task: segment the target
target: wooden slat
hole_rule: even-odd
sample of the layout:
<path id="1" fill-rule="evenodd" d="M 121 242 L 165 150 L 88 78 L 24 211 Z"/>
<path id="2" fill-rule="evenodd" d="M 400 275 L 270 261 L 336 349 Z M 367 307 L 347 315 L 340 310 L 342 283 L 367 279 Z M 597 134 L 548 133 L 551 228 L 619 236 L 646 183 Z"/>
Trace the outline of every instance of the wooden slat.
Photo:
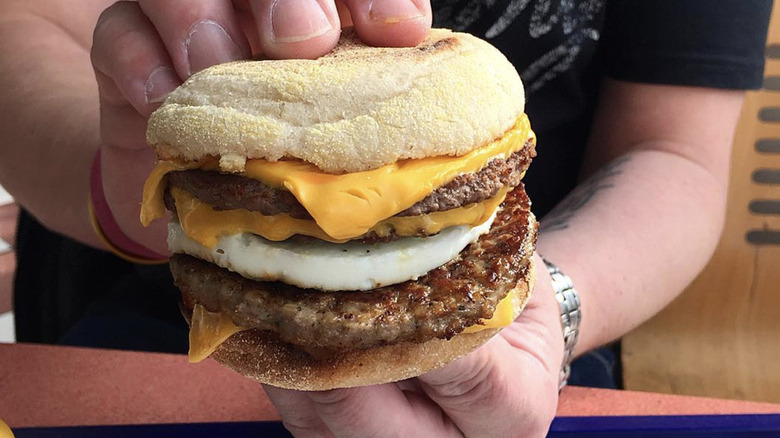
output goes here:
<path id="1" fill-rule="evenodd" d="M 735 139 L 728 208 L 724 233 L 712 259 L 703 272 L 684 293 L 662 313 L 624 338 L 623 343 L 623 362 L 626 389 L 728 398 L 780 402 L 780 265 L 780 244 L 767 243 L 778 235 L 756 233 L 780 233 L 780 216 L 750 212 L 751 202 L 780 200 L 780 184 L 756 183 L 754 173 L 758 170 L 780 169 L 780 154 L 756 150 L 756 141 L 780 138 L 780 122 L 774 123 L 758 120 L 764 108 L 780 108 L 780 91 L 765 89 L 748 94 Z M 774 8 L 769 43 L 780 58 L 780 9 Z M 780 59 L 768 60 L 766 75 L 780 77 Z M 755 237 L 762 237 L 765 243 L 755 242 Z"/>

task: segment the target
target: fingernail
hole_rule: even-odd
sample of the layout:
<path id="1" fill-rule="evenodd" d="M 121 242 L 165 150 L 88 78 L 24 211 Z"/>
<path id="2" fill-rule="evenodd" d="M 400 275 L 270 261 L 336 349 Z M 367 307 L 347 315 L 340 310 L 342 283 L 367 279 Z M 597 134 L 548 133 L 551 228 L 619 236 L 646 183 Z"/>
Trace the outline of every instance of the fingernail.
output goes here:
<path id="1" fill-rule="evenodd" d="M 194 24 L 191 28 L 186 41 L 186 48 L 190 65 L 190 69 L 189 73 L 191 74 L 216 64 L 237 60 L 241 58 L 241 51 L 224 28 L 218 23 L 212 20 L 205 20 Z"/>
<path id="2" fill-rule="evenodd" d="M 324 10 L 316 0 L 275 0 L 272 6 L 271 13 L 272 27 L 275 41 L 285 43 L 305 41 L 329 32 L 333 27 Z"/>
<path id="3" fill-rule="evenodd" d="M 390 24 L 417 18 L 421 17 L 423 14 L 420 8 L 412 0 L 372 0 L 368 7 L 368 16 L 371 21 L 378 21 Z"/>
<path id="4" fill-rule="evenodd" d="M 180 82 L 178 77 L 171 68 L 165 66 L 161 66 L 154 69 L 149 75 L 145 83 L 145 96 L 148 104 L 159 103 L 163 101 L 171 91 L 172 91 L 178 86 Z"/>

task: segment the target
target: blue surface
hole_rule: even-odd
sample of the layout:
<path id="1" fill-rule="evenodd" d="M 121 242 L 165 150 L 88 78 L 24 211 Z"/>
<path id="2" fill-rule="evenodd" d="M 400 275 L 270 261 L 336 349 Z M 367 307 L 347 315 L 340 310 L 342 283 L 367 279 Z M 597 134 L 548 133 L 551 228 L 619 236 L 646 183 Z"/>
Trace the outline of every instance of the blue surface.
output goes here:
<path id="1" fill-rule="evenodd" d="M 216 438 L 251 437 L 287 438 L 292 436 L 284 429 L 281 422 L 227 422 L 223 423 L 158 424 L 154 425 L 91 426 L 56 427 L 48 428 L 16 428 L 12 430 L 16 438 L 126 438 L 159 437 Z"/>
<path id="2" fill-rule="evenodd" d="M 589 417 L 559 417 L 554 420 L 548 438 L 563 438 L 629 437 L 633 438 L 656 437 L 662 438 L 703 437 L 721 438 L 730 437 L 780 437 L 780 414 L 756 414 L 750 415 L 641 416 Z"/>
<path id="3" fill-rule="evenodd" d="M 634 438 L 654 437 L 665 438 L 700 437 L 723 438 L 727 437 L 780 438 L 780 415 L 770 414 L 751 415 L 650 416 L 596 417 L 559 417 L 553 421 L 548 438 L 571 438 L 621 437 Z M 13 430 L 17 438 L 95 438 L 99 437 L 126 438 L 154 437 L 223 438 L 244 437 L 248 436 L 274 438 L 291 436 L 279 422 L 235 422 L 231 423 L 211 423 L 67 427 L 45 428 L 18 428 Z"/>

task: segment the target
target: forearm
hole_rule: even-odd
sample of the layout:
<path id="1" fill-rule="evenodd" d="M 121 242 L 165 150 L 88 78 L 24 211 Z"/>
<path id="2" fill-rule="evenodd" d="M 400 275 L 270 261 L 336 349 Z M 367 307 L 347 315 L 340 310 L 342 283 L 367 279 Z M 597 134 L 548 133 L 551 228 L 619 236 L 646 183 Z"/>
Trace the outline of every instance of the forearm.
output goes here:
<path id="1" fill-rule="evenodd" d="M 721 231 L 725 201 L 725 185 L 701 166 L 675 154 L 654 150 L 636 150 L 618 158 L 584 183 L 552 214 L 543 219 L 538 247 L 540 252 L 560 266 L 574 281 L 581 296 L 583 317 L 577 351 L 581 353 L 618 338 L 653 315 L 678 295 L 703 267 L 711 255 Z"/>
<path id="2" fill-rule="evenodd" d="M 89 60 L 89 38 L 91 27 L 76 35 L 49 18 L 10 3 L 4 4 L 0 24 L 0 50 L 4 55 L 0 65 L 0 84 L 3 103 L 0 110 L 0 135 L 3 139 L 3 146 L 0 150 L 0 183 L 11 192 L 17 201 L 51 229 L 93 245 L 99 245 L 89 224 L 87 206 L 89 166 L 99 143 L 98 97 L 94 77 Z M 78 17 L 86 21 L 99 11 L 95 9 Z"/>
<path id="3" fill-rule="evenodd" d="M 618 338 L 650 317 L 682 292 L 704 266 L 715 248 L 723 227 L 731 145 L 743 98 L 743 92 L 690 87 L 649 85 L 605 80 L 600 105 L 595 117 L 583 171 L 589 177 L 550 214 L 541 220 L 543 229 L 539 239 L 539 250 L 572 278 L 581 296 L 583 316 L 578 353 Z"/>
<path id="4" fill-rule="evenodd" d="M 6 142 L 0 161 L 0 173 L 2 183 L 15 198 L 18 203 L 30 212 L 48 228 L 94 246 L 98 245 L 87 214 L 89 165 L 98 145 L 96 110 L 87 110 L 87 102 L 79 102 L 79 97 L 59 95 L 50 102 L 13 102 L 8 106 L 20 109 L 13 117 L 3 114 L 0 132 Z"/>

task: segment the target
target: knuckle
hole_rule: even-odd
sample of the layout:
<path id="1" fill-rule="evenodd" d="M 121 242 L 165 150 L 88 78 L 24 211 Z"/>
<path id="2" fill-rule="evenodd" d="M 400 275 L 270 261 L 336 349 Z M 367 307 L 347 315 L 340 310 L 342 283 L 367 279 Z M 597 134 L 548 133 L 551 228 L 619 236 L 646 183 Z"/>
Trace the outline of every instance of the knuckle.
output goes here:
<path id="1" fill-rule="evenodd" d="M 436 383 L 430 382 L 425 383 L 427 393 L 448 407 L 468 409 L 474 406 L 483 405 L 491 400 L 501 397 L 507 389 L 502 385 L 496 383 L 498 376 L 493 376 L 493 367 L 474 366 L 460 374 L 458 378 Z"/>
<path id="2" fill-rule="evenodd" d="M 359 394 L 349 389 L 335 389 L 321 392 L 314 392 L 309 394 L 310 399 L 315 405 L 315 410 L 320 417 L 327 420 L 326 423 L 331 424 L 337 424 L 342 428 L 351 429 L 360 428 L 361 420 L 365 413 L 363 403 Z"/>
<path id="3" fill-rule="evenodd" d="M 447 406 L 464 406 L 466 407 L 484 403 L 494 396 L 494 387 L 490 381 L 481 379 L 475 376 L 469 379 L 457 382 L 453 382 L 436 387 L 435 390 L 440 398 L 446 400 Z"/>
<path id="4" fill-rule="evenodd" d="M 93 65 L 100 70 L 106 72 L 111 68 L 110 59 L 121 60 L 131 63 L 138 60 L 134 59 L 124 59 L 133 54 L 137 56 L 143 53 L 144 45 L 138 43 L 143 41 L 142 33 L 145 29 L 138 25 L 138 14 L 141 13 L 137 6 L 133 6 L 130 2 L 118 2 L 107 9 L 102 13 L 96 24 L 93 34 L 93 46 L 90 54 Z"/>
<path id="5" fill-rule="evenodd" d="M 349 396 L 349 391 L 346 389 L 331 389 L 333 390 L 321 391 L 317 391 L 309 393 L 310 399 L 314 402 L 321 405 L 329 405 L 338 404 L 343 402 L 347 400 Z"/>
<path id="6" fill-rule="evenodd" d="M 156 26 L 167 28 L 166 36 L 175 39 L 177 43 L 182 42 L 187 38 L 196 24 L 202 21 L 209 20 L 218 22 L 225 27 L 224 18 L 229 15 L 225 10 L 224 2 L 206 1 L 173 1 L 139 0 L 140 8 Z"/>
<path id="7" fill-rule="evenodd" d="M 137 13 L 138 6 L 133 2 L 123 1 L 119 1 L 106 8 L 100 15 L 96 23 L 93 33 L 93 40 L 98 41 L 114 32 L 118 23 L 125 20 L 128 14 Z"/>

